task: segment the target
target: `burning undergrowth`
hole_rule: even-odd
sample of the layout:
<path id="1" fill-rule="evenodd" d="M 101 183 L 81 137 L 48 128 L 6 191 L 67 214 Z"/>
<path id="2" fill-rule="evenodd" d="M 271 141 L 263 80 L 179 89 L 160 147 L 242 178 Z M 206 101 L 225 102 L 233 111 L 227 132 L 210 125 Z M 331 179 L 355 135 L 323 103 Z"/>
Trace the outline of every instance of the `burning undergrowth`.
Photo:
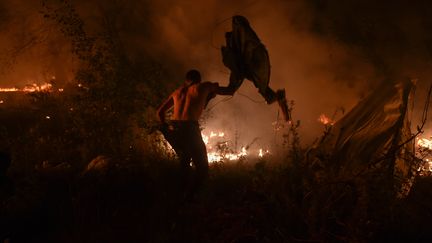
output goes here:
<path id="1" fill-rule="evenodd" d="M 387 239 L 386 231 L 392 232 L 394 236 L 408 237 L 412 227 L 426 218 L 421 217 L 413 219 L 405 207 L 410 207 L 419 200 L 431 200 L 420 193 L 427 179 L 417 178 L 421 186 L 404 200 L 396 199 L 386 183 L 392 180 L 383 179 L 384 173 L 377 167 L 361 169 L 361 176 L 352 176 L 342 171 L 344 166 L 352 166 L 353 160 L 347 165 L 340 164 L 345 161 L 328 155 L 317 155 L 318 160 L 310 160 L 315 148 L 301 146 L 298 130 L 300 122 L 278 127 L 284 139 L 283 154 L 261 144 L 256 140 L 240 142 L 235 131 L 215 129 L 203 129 L 202 135 L 208 149 L 211 164 L 209 185 L 198 203 L 182 205 L 181 185 L 177 185 L 176 160 L 172 153 L 167 153 L 167 143 L 156 133 L 144 134 L 138 138 L 128 138 L 127 149 L 108 154 L 105 149 L 106 156 L 92 156 L 104 153 L 96 146 L 101 140 L 92 141 L 92 136 L 84 137 L 90 140 L 83 144 L 81 136 L 87 132 L 78 131 L 77 115 L 83 108 L 70 100 L 76 93 L 87 92 L 84 85 L 76 85 L 61 92 L 47 90 L 27 93 L 35 110 L 29 113 L 27 127 L 14 128 L 12 124 L 3 128 L 3 145 L 8 142 L 13 161 L 11 175 L 19 178 L 24 175 L 34 181 L 17 183 L 19 190 L 10 203 L 27 199 L 26 208 L 14 208 L 14 210 L 32 210 L 36 215 L 26 215 L 30 221 L 38 214 L 51 215 L 42 223 L 49 226 L 59 221 L 63 223 L 55 233 L 48 233 L 31 223 L 20 224 L 24 231 L 35 230 L 42 233 L 41 240 L 48 236 L 59 239 L 72 232 L 78 235 L 68 241 L 79 241 L 89 234 L 89 227 L 100 232 L 92 241 L 119 239 L 124 232 L 118 227 L 133 224 L 126 232 L 132 234 L 124 237 L 130 240 L 142 239 L 159 241 L 178 240 L 183 241 L 220 242 L 246 240 L 279 242 L 311 240 L 340 241 Z M 324 138 L 341 122 L 323 115 L 319 118 L 325 127 Z M 430 152 L 428 140 L 418 138 L 417 145 L 426 163 Z M 114 148 L 119 144 L 116 138 L 105 135 L 106 142 Z M 24 197 L 27 189 L 37 191 L 30 198 Z M 428 168 L 422 165 L 420 175 L 427 175 Z M 429 237 L 420 225 L 421 239 Z M 91 121 L 81 121 L 93 126 L 102 126 Z M 12 136 L 16 130 L 24 131 L 17 137 Z M 200 233 L 193 233 L 191 229 L 200 229 Z M 407 221 L 390 220 L 400 217 Z M 337 152 L 335 156 L 342 156 L 344 152 Z M 395 108 L 386 111 L 396 112 Z M 142 127 L 138 131 L 148 130 Z"/>
<path id="2" fill-rule="evenodd" d="M 66 88 L 59 97 L 55 92 L 39 92 L 28 94 L 38 109 L 31 113 L 27 112 L 27 127 L 13 128 L 12 124 L 2 129 L 3 144 L 7 140 L 13 161 L 9 177 L 13 179 L 17 191 L 6 205 L 17 212 L 28 211 L 18 224 L 9 226 L 19 228 L 10 237 L 32 232 L 34 242 L 43 241 L 48 237 L 67 242 L 86 240 L 90 242 L 109 242 L 121 240 L 221 242 L 244 240 L 262 242 L 283 242 L 311 240 L 323 241 L 345 241 L 379 239 L 389 239 L 386 230 L 394 237 L 411 237 L 410 231 L 419 232 L 421 240 L 429 237 L 428 232 L 419 222 L 425 222 L 426 218 L 417 216 L 412 219 L 413 206 L 421 200 L 430 200 L 422 190 L 427 184 L 425 179 L 418 180 L 421 186 L 414 186 L 414 193 L 404 200 L 387 198 L 388 187 L 377 186 L 365 189 L 366 185 L 381 185 L 381 175 L 378 171 L 365 172 L 360 181 L 338 176 L 331 165 L 334 160 L 328 157 L 320 157 L 322 163 L 309 163 L 306 155 L 311 154 L 301 145 L 296 123 L 282 129 L 286 141 L 281 154 L 270 148 L 260 145 L 258 141 L 236 142 L 235 131 L 203 129 L 202 133 L 204 140 L 208 141 L 209 157 L 214 159 L 210 166 L 210 178 L 207 188 L 196 202 L 184 204 L 176 170 L 176 158 L 167 153 L 166 142 L 156 133 L 142 135 L 137 139 L 140 143 L 131 143 L 135 138 L 130 138 L 127 149 L 104 156 L 92 156 L 102 151 L 86 146 L 101 140 L 83 142 L 79 132 L 80 124 L 75 124 L 81 106 L 74 106 L 73 112 L 69 108 L 73 103 L 65 98 L 70 91 Z M 114 137 L 104 137 L 114 148 L 119 142 Z M 39 228 L 34 221 L 39 215 L 46 215 Z M 370 199 L 378 200 L 376 205 L 370 207 Z M 337 120 L 333 125 L 326 123 L 326 129 L 337 125 Z M 390 216 L 404 221 L 389 220 Z M 21 204 L 11 205 L 26 200 L 26 204 Z M 29 178 L 27 182 L 17 178 Z M 18 217 L 12 213 L 7 217 Z M 425 146 L 423 139 L 419 144 Z M 48 232 L 44 227 L 53 229 Z M 21 131 L 18 137 L 16 129 Z"/>
<path id="3" fill-rule="evenodd" d="M 178 174 L 176 158 L 168 151 L 166 143 L 158 133 L 151 133 L 154 108 L 167 91 L 161 89 L 165 71 L 149 62 L 144 71 L 122 55 L 121 45 L 109 30 L 96 40 L 87 35 L 78 16 L 70 5 L 66 4 L 62 8 L 48 9 L 47 18 L 60 26 L 64 34 L 72 39 L 75 54 L 81 58 L 82 64 L 73 83 L 62 88 L 40 89 L 24 94 L 29 100 L 28 106 L 19 111 L 0 106 L 2 122 L 0 127 L 1 147 L 7 151 L 12 163 L 9 172 L 1 174 L 2 200 L 0 211 L 1 237 L 20 241 L 45 242 L 49 239 L 62 242 L 117 242 L 121 241 L 168 242 L 293 242 L 316 241 L 340 242 L 401 239 L 412 240 L 430 239 L 429 224 L 432 198 L 427 189 L 431 183 L 429 177 L 412 177 L 411 170 L 395 170 L 394 166 L 414 158 L 408 156 L 410 148 L 404 146 L 404 156 L 396 149 L 406 136 L 406 116 L 402 113 L 406 94 L 402 86 L 385 87 L 388 95 L 384 105 L 365 105 L 368 109 L 354 109 L 355 117 L 350 112 L 340 120 L 324 114 L 316 119 L 323 123 L 326 132 L 315 147 L 306 147 L 300 143 L 300 120 L 284 126 L 276 123 L 273 127 L 279 132 L 280 139 L 275 147 L 255 139 L 242 140 L 235 129 L 205 126 L 202 135 L 207 143 L 211 163 L 209 184 L 195 202 L 184 202 Z M 402 199 L 396 198 L 395 187 L 401 178 L 410 180 L 412 191 Z M 430 152 L 429 141 L 419 139 L 417 143 L 423 149 L 421 159 L 427 160 Z M 372 126 L 357 133 L 341 129 L 340 123 L 363 128 L 363 122 Z M 367 110 L 372 107 L 384 107 L 384 110 Z M 365 159 L 368 151 L 375 156 Z M 23 88 L 9 88 L 18 93 Z M 9 159 L 1 154 L 2 162 Z M 380 157 L 385 149 L 386 157 Z"/>
<path id="4" fill-rule="evenodd" d="M 203 140 L 207 147 L 208 157 L 209 163 L 217 162 L 230 161 L 237 161 L 243 159 L 247 157 L 256 158 L 261 158 L 270 154 L 269 149 L 257 148 L 257 146 L 253 146 L 257 139 L 252 140 L 249 144 L 240 145 L 238 141 L 236 136 L 230 136 L 230 134 L 225 132 L 216 132 L 210 131 L 208 134 L 205 129 L 202 134 Z"/>

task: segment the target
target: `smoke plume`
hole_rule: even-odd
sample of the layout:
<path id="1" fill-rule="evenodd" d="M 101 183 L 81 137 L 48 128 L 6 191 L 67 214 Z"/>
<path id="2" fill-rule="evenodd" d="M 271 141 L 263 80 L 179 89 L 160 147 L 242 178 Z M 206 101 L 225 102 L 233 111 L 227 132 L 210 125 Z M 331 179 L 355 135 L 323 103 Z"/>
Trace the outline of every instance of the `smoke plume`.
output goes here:
<path id="1" fill-rule="evenodd" d="M 425 90 L 430 82 L 432 34 L 429 30 L 432 25 L 432 19 L 427 11 L 432 4 L 427 1 L 416 1 L 409 4 L 405 1 L 379 2 L 368 0 L 341 1 L 321 0 L 289 1 L 276 0 L 264 1 L 243 0 L 239 1 L 210 1 L 187 0 L 152 1 L 146 0 L 119 1 L 113 0 L 105 1 L 73 1 L 90 33 L 98 33 L 108 18 L 118 32 L 128 56 L 134 63 L 148 57 L 160 64 L 171 74 L 173 84 L 180 84 L 186 71 L 192 68 L 201 69 L 204 80 L 219 82 L 222 86 L 228 83 L 229 71 L 222 64 L 220 46 L 224 44 L 224 33 L 231 28 L 230 17 L 239 14 L 246 17 L 268 50 L 272 66 L 270 86 L 274 89 L 285 88 L 288 99 L 295 102 L 293 118 L 301 121 L 301 135 L 305 142 L 311 142 L 324 128 L 318 121 L 320 114 L 330 116 L 342 106 L 347 111 L 381 82 L 391 82 L 403 79 L 418 79 L 417 108 L 421 104 Z M 69 44 L 59 32 L 40 15 L 38 2 L 20 0 L 8 1 L 2 0 L 0 4 L 0 23 L 1 29 L 0 50 L 7 59 L 2 61 L 3 70 L 0 85 L 15 85 L 50 74 L 61 77 L 66 80 L 71 79 L 76 62 L 69 50 Z M 282 131 L 276 131 L 274 124 L 278 117 L 278 108 L 276 104 L 268 105 L 249 81 L 245 81 L 238 93 L 229 101 L 219 96 L 209 104 L 210 111 L 203 125 L 211 130 L 228 130 L 239 137 L 239 143 L 246 144 L 255 138 L 259 138 L 256 143 L 268 144 L 280 138 Z"/>

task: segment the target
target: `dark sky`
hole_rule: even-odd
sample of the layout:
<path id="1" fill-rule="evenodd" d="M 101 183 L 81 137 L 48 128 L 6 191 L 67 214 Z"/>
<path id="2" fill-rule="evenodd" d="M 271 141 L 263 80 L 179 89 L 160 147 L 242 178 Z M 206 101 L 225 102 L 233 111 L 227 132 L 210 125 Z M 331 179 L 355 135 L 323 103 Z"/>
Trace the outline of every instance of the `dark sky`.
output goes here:
<path id="1" fill-rule="evenodd" d="M 196 0 L 159 1 L 139 0 L 120 1 L 116 0 L 70 1 L 76 6 L 89 34 L 97 34 L 105 17 L 110 16 L 118 31 L 130 59 L 137 61 L 143 58 L 151 58 L 158 62 L 178 79 L 171 81 L 178 84 L 182 81 L 184 73 L 191 68 L 201 69 L 204 79 L 226 84 L 229 72 L 222 64 L 219 47 L 223 44 L 224 32 L 230 30 L 230 16 L 240 14 L 248 18 L 252 26 L 268 49 L 272 66 L 272 75 L 270 84 L 274 89 L 285 88 L 288 99 L 296 101 L 294 118 L 302 120 L 302 131 L 309 142 L 323 129 L 317 120 L 321 113 L 331 116 L 338 107 L 350 108 L 380 82 L 389 82 L 407 78 L 418 79 L 418 104 L 421 104 L 423 92 L 431 81 L 432 28 L 432 2 L 428 1 L 317 0 L 289 1 L 275 0 L 265 1 L 243 0 L 239 1 L 217 0 L 200 1 Z M 39 1 L 15 0 L 0 0 L 0 42 L 1 66 L 0 85 L 22 85 L 32 80 L 41 81 L 53 75 L 62 80 L 72 80 L 77 61 L 70 51 L 70 45 L 53 24 L 45 20 L 39 12 L 42 8 Z M 228 102 L 222 102 L 215 106 L 212 112 L 212 118 L 207 121 L 208 128 L 228 127 L 241 133 L 246 141 L 256 137 L 272 139 L 274 134 L 271 123 L 276 120 L 278 106 L 256 103 L 241 95 L 237 95 Z M 246 82 L 240 93 L 258 101 L 263 101 L 253 86 Z"/>

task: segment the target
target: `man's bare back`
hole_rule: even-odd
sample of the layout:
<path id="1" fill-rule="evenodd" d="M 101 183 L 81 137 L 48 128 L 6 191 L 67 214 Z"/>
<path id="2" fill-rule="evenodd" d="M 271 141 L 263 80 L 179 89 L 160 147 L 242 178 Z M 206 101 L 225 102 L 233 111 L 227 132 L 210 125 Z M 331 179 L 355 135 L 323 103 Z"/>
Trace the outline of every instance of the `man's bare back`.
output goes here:
<path id="1" fill-rule="evenodd" d="M 158 118 L 162 123 L 165 123 L 165 114 L 172 106 L 174 110 L 171 120 L 188 121 L 198 121 L 210 98 L 216 95 L 233 95 L 234 91 L 233 89 L 226 87 L 220 87 L 218 83 L 196 81 L 190 80 L 186 80 L 182 86 L 177 89 L 162 103 L 157 112 Z"/>
<path id="2" fill-rule="evenodd" d="M 224 95 L 233 95 L 234 90 L 227 87 L 219 87 L 218 83 L 205 82 L 201 82 L 201 76 L 198 70 L 190 70 L 186 75 L 186 79 L 183 85 L 177 89 L 162 103 L 157 112 L 157 116 L 162 125 L 160 130 L 176 152 L 180 160 L 180 164 L 185 176 L 191 168 L 190 164 L 191 160 L 195 167 L 195 182 L 193 187 L 189 191 L 193 194 L 205 180 L 208 175 L 208 161 L 205 144 L 202 139 L 201 133 L 198 121 L 209 100 L 217 94 Z M 165 120 L 165 113 L 173 107 L 174 112 L 172 114 L 170 126 Z"/>
<path id="3" fill-rule="evenodd" d="M 174 105 L 174 111 L 172 117 L 173 120 L 187 120 L 198 121 L 206 105 L 209 96 L 216 92 L 219 87 L 218 83 L 205 82 L 188 85 L 186 84 L 174 91 L 172 95 Z"/>

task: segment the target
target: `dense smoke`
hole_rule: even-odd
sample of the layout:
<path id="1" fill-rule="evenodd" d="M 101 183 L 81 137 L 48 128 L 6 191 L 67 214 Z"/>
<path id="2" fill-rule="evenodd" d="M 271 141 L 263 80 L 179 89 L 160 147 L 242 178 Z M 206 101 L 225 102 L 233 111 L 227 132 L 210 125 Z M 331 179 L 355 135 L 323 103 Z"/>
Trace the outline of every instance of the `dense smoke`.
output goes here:
<path id="1" fill-rule="evenodd" d="M 418 97 L 425 95 L 421 91 L 428 85 L 431 60 L 432 36 L 427 30 L 432 26 L 432 22 L 427 11 L 431 5 L 428 1 L 409 3 L 398 2 L 309 0 L 301 1 L 283 1 L 279 0 L 265 1 L 199 1 L 195 0 L 173 1 L 98 1 L 73 1 L 91 34 L 96 33 L 108 16 L 116 28 L 130 59 L 137 63 L 143 58 L 150 58 L 161 64 L 173 77 L 172 83 L 180 84 L 186 71 L 191 68 L 201 69 L 204 80 L 216 81 L 223 85 L 227 84 L 229 71 L 223 66 L 219 47 L 224 44 L 224 32 L 231 30 L 230 17 L 237 14 L 245 16 L 268 49 L 272 66 L 270 86 L 274 89 L 285 88 L 288 99 L 295 102 L 293 118 L 301 121 L 301 134 L 305 142 L 311 142 L 324 128 L 317 120 L 321 113 L 331 116 L 340 107 L 348 110 L 380 82 L 398 80 L 407 78 L 418 79 Z M 41 8 L 38 2 L 20 0 L 8 1 L 3 0 L 0 4 L 1 47 L 0 51 L 5 54 L 2 66 L 12 59 L 12 66 L 3 70 L 0 85 L 16 84 L 28 79 L 41 77 L 49 72 L 66 80 L 71 78 L 76 60 L 70 52 L 67 41 L 38 12 Z M 272 123 L 277 120 L 278 108 L 276 104 L 267 106 L 249 81 L 245 81 L 239 92 L 231 99 L 226 101 L 220 96 L 210 103 L 210 110 L 204 126 L 213 130 L 223 130 L 239 136 L 239 143 L 246 144 L 258 137 L 257 143 L 268 144 L 283 132 L 274 130 Z M 22 48 L 30 39 L 38 41 L 27 48 Z M 419 97 L 417 107 L 423 101 Z"/>
<path id="2" fill-rule="evenodd" d="M 154 15 L 157 41 L 152 42 L 157 45 L 155 49 L 161 52 L 160 56 L 165 56 L 182 64 L 184 72 L 187 68 L 196 67 L 202 70 L 206 79 L 226 84 L 228 77 L 228 70 L 222 65 L 219 47 L 224 44 L 224 32 L 230 30 L 231 26 L 230 16 L 240 14 L 246 16 L 257 33 L 269 50 L 272 67 L 272 75 L 270 85 L 273 89 L 286 88 L 288 100 L 295 100 L 294 119 L 300 119 L 305 136 L 308 141 L 320 132 L 323 126 L 316 120 L 322 112 L 330 116 L 340 106 L 352 106 L 357 98 L 356 88 L 362 88 L 372 69 L 367 63 L 350 58 L 351 51 L 334 42 L 330 38 L 318 36 L 311 32 L 310 27 L 312 20 L 311 12 L 306 5 L 293 2 L 274 1 L 270 3 L 262 1 L 244 1 L 235 5 L 218 1 L 202 3 L 198 1 L 187 1 L 153 6 L 158 14 L 165 8 L 164 15 Z M 249 81 L 245 81 L 243 86 L 233 99 L 218 103 L 223 97 L 216 99 L 209 107 L 214 107 L 211 118 L 205 123 L 212 129 L 228 128 L 231 134 L 235 131 L 244 145 L 258 136 L 257 143 L 267 144 L 281 135 L 282 131 L 274 131 L 274 124 L 278 117 L 278 108 L 276 104 L 267 106 Z M 337 82 L 338 77 L 347 72 L 337 67 L 349 62 L 357 67 L 361 74 L 348 76 L 355 79 L 348 82 Z"/>
<path id="3" fill-rule="evenodd" d="M 64 81 L 73 77 L 73 70 L 76 64 L 76 59 L 71 53 L 69 44 L 53 23 L 47 22 L 41 13 L 42 7 L 40 1 L 36 1 L 15 0 L 13 1 L 0 1 L 0 85 L 5 86 L 16 86 L 21 87 L 28 84 L 36 83 L 40 84 L 49 80 L 54 76 L 58 79 Z"/>

